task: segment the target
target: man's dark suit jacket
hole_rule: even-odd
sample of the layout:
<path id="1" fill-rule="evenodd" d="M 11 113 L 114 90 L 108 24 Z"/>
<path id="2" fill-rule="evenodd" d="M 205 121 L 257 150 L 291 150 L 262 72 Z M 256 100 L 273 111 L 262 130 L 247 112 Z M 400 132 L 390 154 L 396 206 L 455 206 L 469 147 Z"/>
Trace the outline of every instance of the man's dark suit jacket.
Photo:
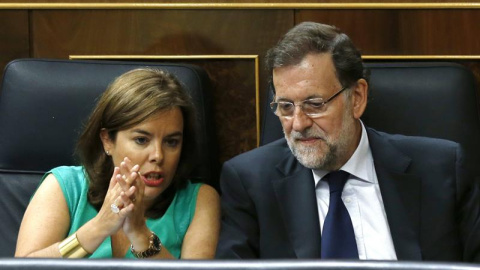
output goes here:
<path id="1" fill-rule="evenodd" d="M 387 134 L 367 128 L 367 132 L 386 213 L 398 260 L 458 261 L 480 261 L 480 205 L 478 189 L 462 167 L 462 159 L 460 146 L 453 142 L 436 139 Z M 294 258 L 305 259 L 320 258 L 321 236 L 313 176 L 311 170 L 302 166 L 291 153 L 284 138 L 236 157 L 224 163 L 221 176 L 222 200 L 222 225 L 219 244 L 217 248 L 217 258 L 258 258 L 265 259 Z"/>

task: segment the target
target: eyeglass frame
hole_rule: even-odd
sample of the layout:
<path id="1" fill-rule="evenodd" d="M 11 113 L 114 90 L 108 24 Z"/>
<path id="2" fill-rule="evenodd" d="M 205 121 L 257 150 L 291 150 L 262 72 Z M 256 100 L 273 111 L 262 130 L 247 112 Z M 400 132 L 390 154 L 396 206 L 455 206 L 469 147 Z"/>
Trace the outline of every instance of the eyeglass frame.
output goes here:
<path id="1" fill-rule="evenodd" d="M 279 103 L 289 103 L 293 105 L 294 107 L 299 106 L 304 114 L 311 118 L 317 118 L 319 117 L 323 114 L 321 113 L 317 115 L 312 115 L 307 113 L 303 110 L 303 106 L 304 102 L 317 99 L 323 99 L 321 98 L 311 98 L 302 101 L 296 103 L 291 101 L 283 101 L 277 102 L 273 101 L 270 103 L 270 107 L 274 114 L 278 116 L 279 117 L 281 117 L 289 119 L 293 118 L 295 112 L 295 108 L 294 110 L 292 114 L 292 115 L 285 116 L 281 115 L 277 115 L 275 110 L 273 108 L 274 105 L 277 104 L 277 109 Z M 334 99 L 338 96 L 345 90 L 349 88 L 348 86 L 345 86 L 330 97 L 327 100 L 320 102 L 321 106 L 320 108 L 322 108 L 328 103 Z"/>

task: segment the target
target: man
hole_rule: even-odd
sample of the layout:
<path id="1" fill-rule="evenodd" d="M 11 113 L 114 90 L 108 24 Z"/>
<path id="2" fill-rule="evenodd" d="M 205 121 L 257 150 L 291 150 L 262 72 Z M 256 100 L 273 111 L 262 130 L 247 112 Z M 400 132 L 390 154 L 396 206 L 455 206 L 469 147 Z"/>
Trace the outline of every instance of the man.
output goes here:
<path id="1" fill-rule="evenodd" d="M 387 134 L 365 127 L 360 119 L 367 105 L 368 81 L 359 52 L 347 36 L 332 26 L 307 22 L 298 25 L 289 31 L 279 43 L 267 53 L 267 66 L 271 74 L 275 95 L 271 106 L 283 126 L 285 138 L 233 158 L 224 164 L 220 182 L 222 190 L 222 227 L 216 258 L 251 258 L 272 259 L 289 258 L 310 259 L 314 258 L 337 259 L 480 261 L 480 203 L 477 189 L 462 167 L 461 149 L 458 144 L 444 140 Z"/>

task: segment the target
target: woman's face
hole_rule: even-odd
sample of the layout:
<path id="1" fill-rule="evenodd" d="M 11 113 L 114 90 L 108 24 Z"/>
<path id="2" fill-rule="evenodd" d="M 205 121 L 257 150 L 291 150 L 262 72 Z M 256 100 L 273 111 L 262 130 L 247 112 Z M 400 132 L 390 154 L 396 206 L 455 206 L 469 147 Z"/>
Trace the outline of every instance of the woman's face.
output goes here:
<path id="1" fill-rule="evenodd" d="M 181 110 L 177 107 L 170 110 L 159 112 L 137 125 L 125 130 L 118 131 L 116 138 L 113 142 L 109 137 L 106 130 L 102 130 L 101 136 L 104 148 L 112 157 L 114 165 L 118 167 L 126 156 L 132 161 L 132 166 L 138 164 L 141 177 L 145 184 L 145 192 L 144 199 L 146 204 L 153 202 L 172 182 L 181 154 L 183 138 L 183 116 Z"/>

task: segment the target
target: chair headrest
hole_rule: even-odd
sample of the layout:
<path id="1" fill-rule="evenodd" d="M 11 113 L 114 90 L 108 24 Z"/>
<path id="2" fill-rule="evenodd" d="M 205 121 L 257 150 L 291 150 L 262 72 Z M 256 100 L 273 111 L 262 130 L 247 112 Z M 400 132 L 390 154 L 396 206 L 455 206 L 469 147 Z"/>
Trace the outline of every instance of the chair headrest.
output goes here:
<path id="1" fill-rule="evenodd" d="M 7 64 L 4 74 L 2 89 L 0 93 L 0 170 L 4 171 L 43 172 L 60 165 L 72 165 L 77 164 L 74 154 L 74 147 L 82 129 L 83 122 L 87 119 L 95 104 L 96 100 L 112 81 L 120 75 L 129 70 L 145 66 L 166 70 L 175 75 L 190 94 L 197 109 L 200 123 L 200 130 L 198 135 L 204 168 L 199 177 L 210 177 L 209 172 L 217 161 L 214 143 L 213 121 L 211 115 L 211 98 L 209 80 L 208 76 L 204 70 L 194 65 L 153 63 L 155 62 L 94 61 L 52 60 L 46 59 L 20 59 Z"/>

